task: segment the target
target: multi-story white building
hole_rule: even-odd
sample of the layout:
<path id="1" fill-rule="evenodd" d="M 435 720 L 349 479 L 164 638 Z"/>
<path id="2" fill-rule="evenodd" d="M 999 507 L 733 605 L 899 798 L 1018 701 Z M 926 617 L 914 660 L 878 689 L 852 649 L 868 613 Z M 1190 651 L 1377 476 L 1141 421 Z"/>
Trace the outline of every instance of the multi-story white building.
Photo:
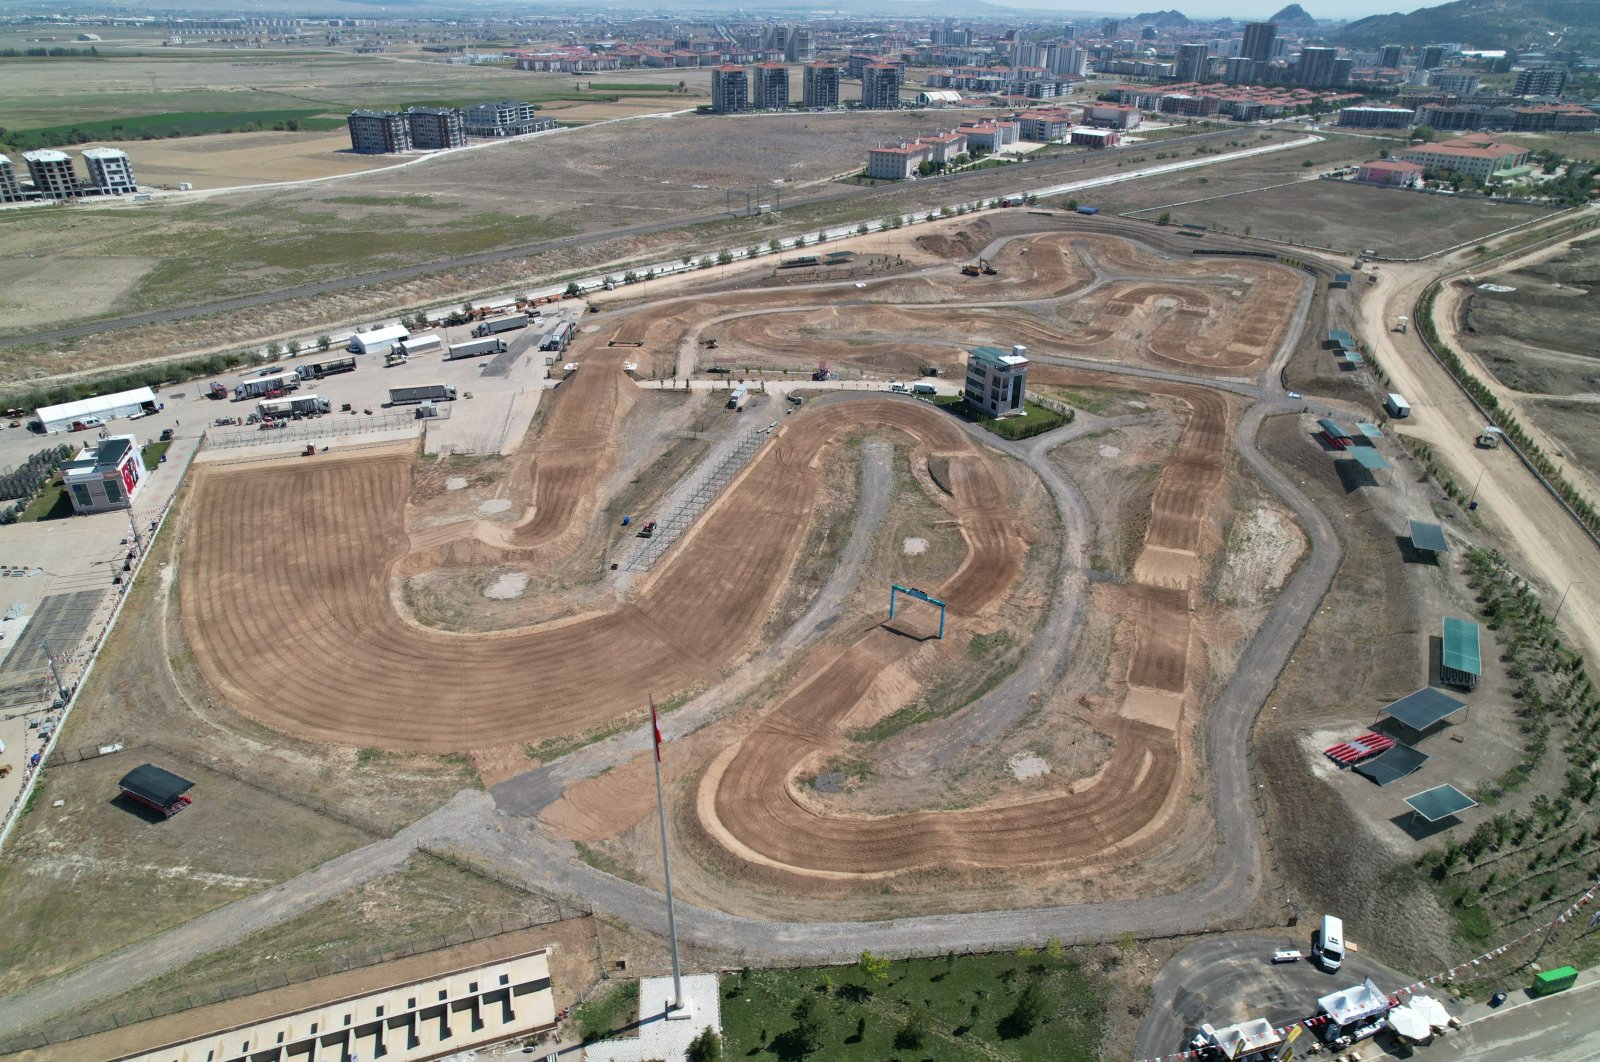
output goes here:
<path id="1" fill-rule="evenodd" d="M 930 158 L 930 147 L 919 143 L 888 146 L 869 149 L 868 154 L 867 176 L 874 179 L 889 180 L 903 180 L 916 174 L 922 162 Z"/>
<path id="2" fill-rule="evenodd" d="M 78 181 L 71 159 L 63 152 L 53 149 L 41 149 L 24 153 L 23 157 L 28 166 L 31 179 L 40 198 L 56 200 L 70 199 L 78 195 Z"/>
<path id="3" fill-rule="evenodd" d="M 964 132 L 954 131 L 918 137 L 916 143 L 928 148 L 928 159 L 937 164 L 947 164 L 967 151 L 967 137 Z"/>
<path id="4" fill-rule="evenodd" d="M 88 183 L 92 190 L 102 195 L 122 195 L 137 192 L 138 188 L 128 155 L 119 149 L 95 146 L 82 151 L 88 173 Z"/>
<path id="5" fill-rule="evenodd" d="M 1439 143 L 1416 145 L 1406 150 L 1401 156 L 1402 161 L 1419 165 L 1428 171 L 1440 171 L 1458 174 L 1480 180 L 1485 180 L 1518 168 L 1525 164 L 1529 153 L 1526 147 L 1496 142 L 1484 133 Z"/>
<path id="6" fill-rule="evenodd" d="M 969 349 L 964 392 L 966 402 L 988 416 L 995 417 L 1018 415 L 1025 412 L 1024 401 L 1028 363 L 1025 346 L 1016 345 L 1009 353 L 997 347 L 982 346 Z"/>
<path id="7" fill-rule="evenodd" d="M 515 136 L 555 128 L 556 123 L 554 119 L 539 117 L 532 103 L 506 100 L 469 106 L 464 111 L 466 133 L 470 136 L 493 138 Z"/>

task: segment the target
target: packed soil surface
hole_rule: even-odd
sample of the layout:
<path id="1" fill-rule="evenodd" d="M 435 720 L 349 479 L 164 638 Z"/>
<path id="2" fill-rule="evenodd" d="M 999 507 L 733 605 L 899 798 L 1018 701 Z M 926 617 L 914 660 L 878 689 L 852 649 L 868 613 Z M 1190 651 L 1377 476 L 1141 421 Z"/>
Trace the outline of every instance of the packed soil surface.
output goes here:
<path id="1" fill-rule="evenodd" d="M 1104 656 L 1115 693 L 1090 714 L 1108 752 L 1098 767 L 1067 781 L 952 810 L 845 814 L 797 788 L 797 775 L 838 747 L 845 729 L 877 720 L 914 695 L 926 671 L 994 629 L 987 616 L 1017 593 L 1030 533 L 1009 498 L 1016 484 L 952 417 L 924 403 L 871 397 L 812 405 L 788 419 L 708 512 L 622 595 L 538 624 L 474 634 L 427 628 L 396 611 L 393 582 L 445 569 L 482 572 L 485 585 L 587 555 L 621 460 L 615 440 L 634 429 L 640 392 L 620 370 L 624 359 L 671 373 L 703 356 L 699 338 L 712 326 L 733 350 L 770 350 L 798 332 L 792 317 L 833 312 L 837 347 L 807 337 L 813 348 L 861 372 L 882 373 L 885 343 L 852 341 L 866 327 L 970 339 L 971 319 L 993 313 L 996 338 L 1047 334 L 1047 318 L 1100 290 L 1111 321 L 1134 321 L 1121 358 L 1197 374 L 1259 372 L 1287 327 L 1304 275 L 1270 262 L 1170 260 L 1120 236 L 1025 235 L 998 246 L 995 277 L 965 277 L 940 252 L 985 249 L 992 234 L 978 227 L 908 249 L 911 271 L 862 283 L 730 291 L 617 309 L 595 319 L 569 354 L 580 368 L 555 390 L 525 451 L 484 477 L 504 512 L 468 519 L 443 518 L 452 473 L 470 501 L 474 477 L 441 467 L 419 488 L 416 460 L 402 452 L 319 461 L 207 467 L 197 472 L 180 592 L 197 671 L 239 712 L 303 739 L 414 752 L 503 749 L 600 731 L 639 712 L 642 690 L 664 701 L 720 680 L 759 647 L 823 495 L 831 453 L 866 432 L 900 445 L 958 543 L 948 573 L 924 588 L 949 606 L 947 639 L 935 640 L 937 616 L 912 607 L 887 624 L 873 619 L 836 631 L 796 677 L 783 676 L 751 723 L 697 735 L 707 766 L 684 792 L 683 821 L 739 862 L 798 879 L 870 879 L 948 867 L 1126 864 L 1165 845 L 1188 800 L 1195 762 L 1190 741 L 1210 682 L 1210 654 L 1239 635 L 1238 623 L 1216 624 L 1205 594 L 1224 525 L 1233 405 L 1219 392 L 1195 385 L 1140 379 L 1138 389 L 1181 425 L 1149 493 L 1142 534 L 1121 584 L 1096 587 L 1097 602 L 1116 618 Z M 1034 383 L 1123 401 L 1130 380 L 1037 362 Z M 583 800 L 558 813 L 568 829 L 597 836 L 596 805 Z M 957 369 L 960 348 L 948 338 L 941 364 Z M 296 673 L 295 696 L 281 696 L 284 670 Z M 1061 353 L 1080 353 L 1058 331 Z M 929 535 L 942 556 L 944 530 Z"/>
<path id="2" fill-rule="evenodd" d="M 312 179 L 377 169 L 404 161 L 405 156 L 357 154 L 351 150 L 349 133 L 342 130 L 316 133 L 263 131 L 143 141 L 105 142 L 128 153 L 137 162 L 135 171 L 141 186 L 175 190 L 180 182 L 190 183 L 196 190 Z"/>
<path id="3" fill-rule="evenodd" d="M 1555 256 L 1479 281 L 1463 301 L 1461 339 L 1506 386 L 1525 392 L 1563 396 L 1579 393 L 1600 393 L 1600 365 L 1592 341 L 1592 323 L 1600 309 L 1600 239 L 1589 239 L 1574 243 Z M 1484 285 L 1515 289 L 1500 292 Z"/>

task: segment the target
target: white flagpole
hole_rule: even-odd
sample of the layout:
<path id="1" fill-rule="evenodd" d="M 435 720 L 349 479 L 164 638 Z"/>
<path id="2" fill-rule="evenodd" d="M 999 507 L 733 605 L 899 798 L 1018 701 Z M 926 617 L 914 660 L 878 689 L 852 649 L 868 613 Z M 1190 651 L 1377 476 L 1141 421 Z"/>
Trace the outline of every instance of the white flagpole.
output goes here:
<path id="1" fill-rule="evenodd" d="M 674 908 L 661 773 L 661 733 L 651 692 L 649 697 L 655 766 L 655 777 L 658 801 L 658 814 L 662 849 L 673 981 L 673 997 L 669 1010 L 673 1011 L 681 1009 L 683 1005 L 678 947 L 676 936 Z"/>

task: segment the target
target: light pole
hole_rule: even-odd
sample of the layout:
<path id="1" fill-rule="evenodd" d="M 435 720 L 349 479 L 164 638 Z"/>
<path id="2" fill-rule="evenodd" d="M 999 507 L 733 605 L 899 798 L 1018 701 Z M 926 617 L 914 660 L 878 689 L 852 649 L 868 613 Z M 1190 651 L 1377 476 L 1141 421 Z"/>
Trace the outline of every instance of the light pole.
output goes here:
<path id="1" fill-rule="evenodd" d="M 1554 624 L 1563 606 L 1570 589 L 1575 585 L 1580 585 L 1579 581 L 1574 579 L 1569 581 L 1560 598 L 1556 609 L 1552 615 L 1551 623 Z"/>
<path id="2" fill-rule="evenodd" d="M 1485 468 L 1481 469 L 1479 475 L 1476 480 L 1470 496 L 1468 505 L 1469 511 L 1475 510 L 1475 501 L 1476 493 L 1483 477 L 1487 470 L 1486 466 Z"/>

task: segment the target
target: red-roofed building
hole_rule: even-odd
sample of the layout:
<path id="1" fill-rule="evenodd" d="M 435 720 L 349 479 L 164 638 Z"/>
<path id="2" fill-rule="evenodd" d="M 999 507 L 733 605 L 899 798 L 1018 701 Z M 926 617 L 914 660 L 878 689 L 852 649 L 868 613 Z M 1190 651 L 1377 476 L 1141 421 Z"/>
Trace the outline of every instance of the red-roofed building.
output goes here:
<path id="1" fill-rule="evenodd" d="M 1394 160 L 1377 160 L 1361 164 L 1356 179 L 1362 182 L 1389 186 L 1410 187 L 1420 182 L 1424 173 L 1424 167 L 1416 163 Z"/>
<path id="2" fill-rule="evenodd" d="M 887 146 L 869 149 L 868 154 L 867 176 L 874 179 L 901 180 L 913 176 L 922 162 L 930 159 L 931 151 L 927 145 L 918 143 Z"/>
<path id="3" fill-rule="evenodd" d="M 1403 153 L 1401 160 L 1421 165 L 1427 170 L 1444 171 L 1482 180 L 1506 173 L 1524 165 L 1529 153 L 1527 148 L 1495 141 L 1486 134 L 1475 134 L 1471 136 L 1438 143 L 1412 146 Z"/>

